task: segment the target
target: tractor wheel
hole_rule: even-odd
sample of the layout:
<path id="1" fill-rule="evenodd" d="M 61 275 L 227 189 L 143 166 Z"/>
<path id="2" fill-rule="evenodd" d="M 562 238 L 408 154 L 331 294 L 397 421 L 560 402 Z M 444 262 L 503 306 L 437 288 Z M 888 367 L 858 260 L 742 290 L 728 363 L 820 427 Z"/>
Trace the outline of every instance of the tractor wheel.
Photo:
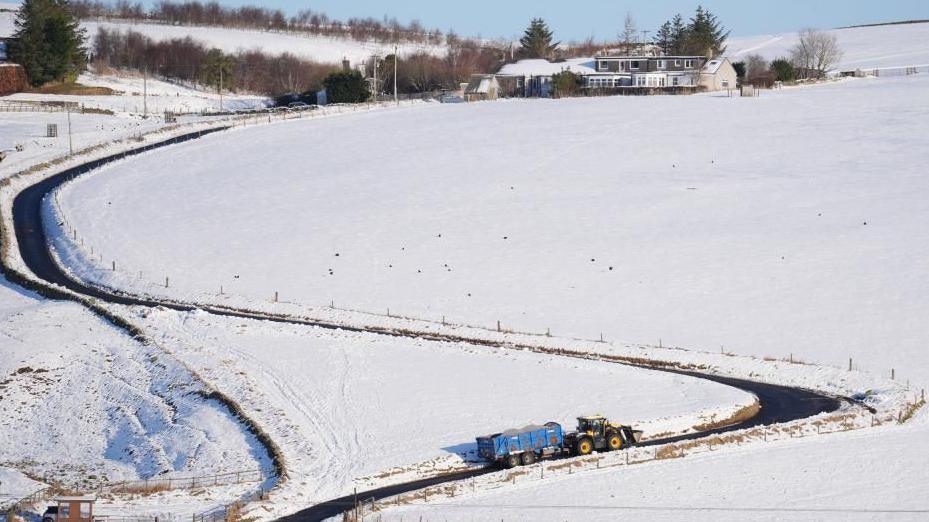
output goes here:
<path id="1" fill-rule="evenodd" d="M 613 451 L 622 449 L 623 443 L 621 436 L 618 432 L 613 431 L 608 433 L 607 438 L 607 446 L 608 450 Z"/>
<path id="2" fill-rule="evenodd" d="M 583 438 L 579 439 L 576 445 L 576 454 L 581 456 L 588 455 L 592 453 L 594 449 L 594 445 L 592 439 L 588 437 Z"/>
<path id="3" fill-rule="evenodd" d="M 522 465 L 527 466 L 533 464 L 536 460 L 536 454 L 532 451 L 527 451 L 521 455 Z"/>
<path id="4" fill-rule="evenodd" d="M 521 461 L 520 455 L 516 454 L 511 454 L 506 457 L 505 464 L 506 468 L 513 468 L 518 467 Z"/>

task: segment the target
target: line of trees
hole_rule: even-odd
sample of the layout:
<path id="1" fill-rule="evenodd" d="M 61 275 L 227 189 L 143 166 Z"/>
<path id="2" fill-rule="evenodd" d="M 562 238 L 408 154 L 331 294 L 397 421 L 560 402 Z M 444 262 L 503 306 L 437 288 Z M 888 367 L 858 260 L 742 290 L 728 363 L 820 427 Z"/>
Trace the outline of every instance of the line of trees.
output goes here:
<path id="1" fill-rule="evenodd" d="M 658 30 L 653 42 L 665 55 L 684 55 L 705 56 L 709 58 L 715 58 L 725 53 L 727 40 L 730 33 L 721 23 L 715 15 L 699 5 L 693 17 L 686 23 L 680 14 L 675 15 L 672 19 L 664 23 Z"/>
<path id="2" fill-rule="evenodd" d="M 427 29 L 417 20 L 404 24 L 393 18 L 351 18 L 345 21 L 333 19 L 323 13 L 305 9 L 288 18 L 281 10 L 253 6 L 231 7 L 224 6 L 215 1 L 203 2 L 196 0 L 179 2 L 164 0 L 157 1 L 148 9 L 140 2 L 117 0 L 113 3 L 96 0 L 73 0 L 70 8 L 79 19 L 102 18 L 160 22 L 175 25 L 194 25 L 299 32 L 323 36 L 345 37 L 361 41 L 404 42 L 437 45 L 459 43 L 462 39 L 452 31 L 445 33 L 438 29 Z"/>
<path id="3" fill-rule="evenodd" d="M 325 77 L 341 68 L 337 65 L 314 62 L 288 53 L 272 56 L 256 50 L 226 54 L 189 37 L 157 41 L 136 31 L 109 30 L 100 27 L 93 41 L 93 64 L 98 71 L 108 68 L 146 70 L 150 74 L 218 88 L 221 79 L 224 89 L 237 90 L 274 96 L 287 93 L 299 93 L 322 88 Z M 427 53 L 419 53 L 401 58 L 397 63 L 397 91 L 404 93 L 418 93 L 457 88 L 460 83 L 467 82 L 472 74 L 494 70 L 503 62 L 502 52 L 468 43 L 461 43 L 450 48 L 445 56 L 437 56 Z M 373 88 L 380 94 L 392 93 L 395 56 L 389 55 L 377 60 L 378 84 Z M 365 68 L 370 74 L 375 64 L 371 58 Z"/>
<path id="4" fill-rule="evenodd" d="M 96 69 L 102 71 L 108 68 L 132 69 L 167 78 L 219 88 L 221 83 L 223 89 L 231 91 L 237 90 L 270 95 L 318 89 L 325 77 L 339 68 L 333 64 L 321 64 L 286 53 L 274 56 L 258 51 L 241 51 L 234 54 L 227 54 L 216 48 L 211 48 L 189 37 L 157 41 L 135 31 L 108 30 L 101 27 L 93 40 L 93 62 Z"/>

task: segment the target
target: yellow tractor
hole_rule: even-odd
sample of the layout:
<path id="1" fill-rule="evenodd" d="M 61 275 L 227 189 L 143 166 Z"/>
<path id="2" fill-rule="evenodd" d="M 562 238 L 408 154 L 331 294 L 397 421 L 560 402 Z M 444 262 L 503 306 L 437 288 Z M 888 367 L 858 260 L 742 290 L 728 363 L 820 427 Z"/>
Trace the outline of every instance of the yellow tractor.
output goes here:
<path id="1" fill-rule="evenodd" d="M 618 450 L 638 443 L 643 431 L 633 429 L 629 426 L 611 422 L 601 415 L 578 417 L 577 431 L 566 433 L 564 437 L 564 446 L 576 455 L 587 455 L 595 451 L 607 451 Z"/>

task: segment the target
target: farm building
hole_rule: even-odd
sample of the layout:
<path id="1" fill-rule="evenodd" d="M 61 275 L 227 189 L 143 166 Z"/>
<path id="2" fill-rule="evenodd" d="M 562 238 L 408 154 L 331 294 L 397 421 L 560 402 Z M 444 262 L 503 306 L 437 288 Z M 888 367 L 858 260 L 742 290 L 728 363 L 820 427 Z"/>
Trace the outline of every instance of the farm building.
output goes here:
<path id="1" fill-rule="evenodd" d="M 551 84 L 553 76 L 562 72 L 572 72 L 581 78 L 583 89 L 592 94 L 646 94 L 668 92 L 694 92 L 698 90 L 716 91 L 736 87 L 736 73 L 728 59 L 708 60 L 704 57 L 692 56 L 614 55 L 600 55 L 592 58 L 579 58 L 556 62 L 538 59 L 523 60 L 503 66 L 499 74 L 523 79 L 522 95 L 529 97 L 548 97 L 552 95 Z"/>
<path id="2" fill-rule="evenodd" d="M 523 78 L 501 74 L 478 74 L 472 76 L 464 91 L 464 99 L 467 101 L 474 101 L 493 100 L 503 97 L 520 97 L 524 95 Z"/>
<path id="3" fill-rule="evenodd" d="M 701 85 L 708 91 L 715 91 L 731 89 L 735 89 L 737 84 L 737 73 L 728 58 L 709 60 L 702 69 L 699 80 Z"/>

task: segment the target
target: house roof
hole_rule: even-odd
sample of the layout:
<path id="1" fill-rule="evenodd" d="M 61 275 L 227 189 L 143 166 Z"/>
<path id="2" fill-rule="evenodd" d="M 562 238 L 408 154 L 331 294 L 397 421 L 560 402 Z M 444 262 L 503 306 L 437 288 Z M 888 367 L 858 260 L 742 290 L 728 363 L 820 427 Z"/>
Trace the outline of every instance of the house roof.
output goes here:
<path id="1" fill-rule="evenodd" d="M 95 502 L 97 497 L 91 496 L 63 496 L 61 497 L 55 497 L 54 501 L 61 502 L 81 501 L 86 502 Z"/>
<path id="2" fill-rule="evenodd" d="M 468 94 L 488 94 L 495 81 L 493 75 L 473 75 L 471 78 L 465 90 Z"/>
<path id="3" fill-rule="evenodd" d="M 720 59 L 716 59 L 708 61 L 705 65 L 702 72 L 709 74 L 716 74 L 724 62 L 728 62 L 728 58 L 724 58 Z"/>
<path id="4" fill-rule="evenodd" d="M 566 70 L 579 74 L 588 74 L 596 72 L 595 59 L 590 57 L 569 59 L 561 62 L 550 62 L 544 59 L 529 59 L 521 60 L 515 63 L 505 65 L 499 72 L 500 75 L 524 76 L 551 76 L 562 72 Z"/>

